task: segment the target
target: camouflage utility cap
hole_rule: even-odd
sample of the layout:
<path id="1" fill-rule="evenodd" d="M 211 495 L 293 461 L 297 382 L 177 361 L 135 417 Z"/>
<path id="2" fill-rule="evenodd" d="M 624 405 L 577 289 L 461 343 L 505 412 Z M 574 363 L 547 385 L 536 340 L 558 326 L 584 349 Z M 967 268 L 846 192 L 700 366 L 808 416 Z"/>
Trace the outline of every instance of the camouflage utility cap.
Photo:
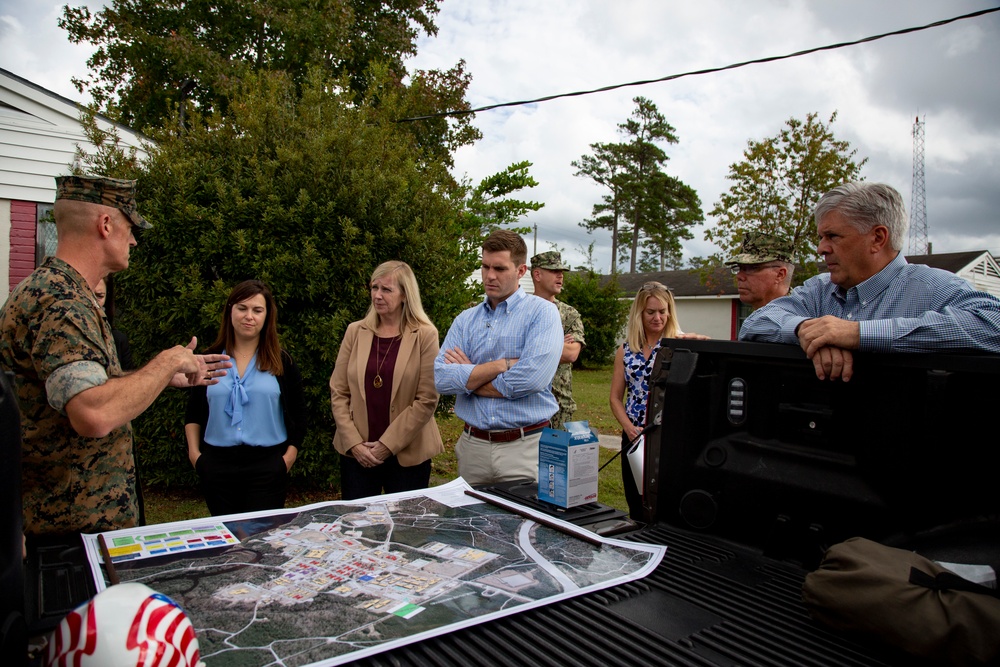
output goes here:
<path id="1" fill-rule="evenodd" d="M 81 201 L 117 208 L 128 218 L 133 225 L 145 229 L 151 228 L 151 224 L 138 213 L 135 197 L 135 181 L 101 177 L 72 175 L 56 177 L 57 190 L 56 200 L 65 199 Z"/>
<path id="2" fill-rule="evenodd" d="M 531 258 L 530 267 L 533 269 L 539 268 L 548 270 L 563 271 L 571 269 L 562 263 L 561 254 L 557 251 L 548 251 L 540 253 Z"/>
<path id="3" fill-rule="evenodd" d="M 758 232 L 748 232 L 744 234 L 739 254 L 725 261 L 726 265 L 745 264 L 759 264 L 773 261 L 792 262 L 793 247 L 791 242 L 780 236 Z"/>

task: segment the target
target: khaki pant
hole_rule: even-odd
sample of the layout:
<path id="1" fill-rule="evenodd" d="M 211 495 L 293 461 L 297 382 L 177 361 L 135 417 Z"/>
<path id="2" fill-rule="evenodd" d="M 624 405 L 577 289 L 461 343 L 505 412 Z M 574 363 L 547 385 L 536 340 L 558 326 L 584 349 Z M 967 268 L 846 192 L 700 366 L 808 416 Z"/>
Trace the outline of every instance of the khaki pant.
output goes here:
<path id="1" fill-rule="evenodd" d="M 477 485 L 519 480 L 537 480 L 538 466 L 538 451 L 541 431 L 507 443 L 495 443 L 474 437 L 463 430 L 455 446 L 459 474 L 469 485 Z"/>

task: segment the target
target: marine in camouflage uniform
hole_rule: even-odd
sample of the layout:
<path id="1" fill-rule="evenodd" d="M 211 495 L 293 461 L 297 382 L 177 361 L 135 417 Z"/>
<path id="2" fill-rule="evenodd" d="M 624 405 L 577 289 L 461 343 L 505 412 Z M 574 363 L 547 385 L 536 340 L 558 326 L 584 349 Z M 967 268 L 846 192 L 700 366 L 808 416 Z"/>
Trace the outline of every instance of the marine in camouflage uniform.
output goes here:
<path id="1" fill-rule="evenodd" d="M 552 391 L 559 404 L 559 410 L 550 421 L 552 428 L 561 429 L 567 421 L 571 421 L 572 415 L 577 407 L 573 397 L 572 384 L 572 363 L 560 363 L 553 379 Z M 554 300 L 559 312 L 564 334 L 572 334 L 574 341 L 585 345 L 584 330 L 581 316 L 575 308 L 558 300 Z"/>
<path id="2" fill-rule="evenodd" d="M 536 295 L 551 301 L 559 311 L 564 336 L 572 334 L 572 341 L 585 345 L 583 323 L 579 312 L 571 306 L 554 298 L 562 290 L 561 277 L 569 267 L 562 263 L 561 254 L 556 251 L 547 251 L 534 256 L 530 263 Z M 552 392 L 559 405 L 558 411 L 550 420 L 550 427 L 560 429 L 570 420 L 576 408 L 572 388 L 572 362 L 559 363 L 552 384 Z M 559 281 L 553 282 L 551 278 L 537 279 L 534 273 L 537 268 L 552 272 L 559 273 Z"/>
<path id="3" fill-rule="evenodd" d="M 0 364 L 15 373 L 22 428 L 22 496 L 25 531 L 30 534 L 107 531 L 136 525 L 138 512 L 131 428 L 129 422 L 113 430 L 104 438 L 87 438 L 75 433 L 63 408 L 78 393 L 122 374 L 110 327 L 84 277 L 63 260 L 51 256 L 11 293 L 0 316 Z"/>
<path id="4" fill-rule="evenodd" d="M 22 500 L 25 533 L 32 535 L 100 531 L 135 526 L 139 517 L 131 425 L 127 422 L 99 438 L 80 436 L 71 424 L 64 407 L 75 396 L 122 374 L 110 326 L 85 276 L 56 253 L 13 290 L 0 313 L 0 367 L 14 373 L 21 418 L 22 454 Z M 134 181 L 86 176 L 61 176 L 56 178 L 56 200 L 72 200 L 118 209 L 134 227 L 152 227 L 136 210 Z"/>

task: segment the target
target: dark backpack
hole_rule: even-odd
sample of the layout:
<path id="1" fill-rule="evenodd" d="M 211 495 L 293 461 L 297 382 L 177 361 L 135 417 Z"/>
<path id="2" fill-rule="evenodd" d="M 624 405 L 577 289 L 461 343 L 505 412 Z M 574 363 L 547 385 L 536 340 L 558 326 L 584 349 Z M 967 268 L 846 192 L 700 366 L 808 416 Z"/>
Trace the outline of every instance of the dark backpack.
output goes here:
<path id="1" fill-rule="evenodd" d="M 802 597 L 813 618 L 829 626 L 892 646 L 916 657 L 952 665 L 1000 665 L 1000 599 L 996 590 L 966 580 L 924 557 L 912 552 L 890 547 L 862 538 L 855 537 L 831 547 L 818 568 L 807 575 L 803 586 Z"/>

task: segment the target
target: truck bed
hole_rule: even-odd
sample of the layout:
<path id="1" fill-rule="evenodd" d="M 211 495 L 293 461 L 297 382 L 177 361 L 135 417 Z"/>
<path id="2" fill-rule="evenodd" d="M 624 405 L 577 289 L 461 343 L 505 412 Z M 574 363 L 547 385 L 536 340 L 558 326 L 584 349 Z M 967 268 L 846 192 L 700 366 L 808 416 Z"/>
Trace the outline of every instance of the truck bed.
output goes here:
<path id="1" fill-rule="evenodd" d="M 795 564 L 773 560 L 738 545 L 665 526 L 654 526 L 617 538 L 667 545 L 666 556 L 653 574 L 639 581 L 589 594 L 387 652 L 350 664 L 361 665 L 435 666 L 502 665 L 570 665 L 610 667 L 616 665 L 690 665 L 847 666 L 912 664 L 912 660 L 834 634 L 811 620 L 799 597 L 806 570 Z"/>

